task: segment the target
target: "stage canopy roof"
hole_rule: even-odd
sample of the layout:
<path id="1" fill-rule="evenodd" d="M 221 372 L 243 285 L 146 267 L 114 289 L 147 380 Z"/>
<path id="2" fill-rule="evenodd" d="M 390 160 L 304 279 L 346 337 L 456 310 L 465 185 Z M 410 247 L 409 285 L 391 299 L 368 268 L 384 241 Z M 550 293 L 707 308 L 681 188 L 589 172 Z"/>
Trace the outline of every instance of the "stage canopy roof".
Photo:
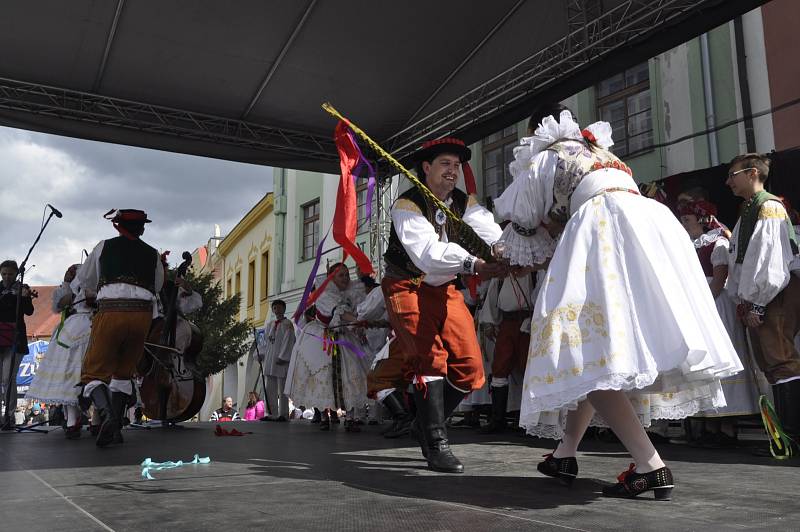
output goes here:
<path id="1" fill-rule="evenodd" d="M 0 124 L 30 130 L 281 167 L 337 172 L 339 168 L 332 142 L 333 121 L 319 106 L 328 100 L 402 160 L 424 139 L 454 133 L 471 142 L 524 117 L 536 98 L 561 99 L 616 72 L 670 48 L 762 4 L 765 0 L 490 0 L 408 0 L 400 2 L 365 0 L 247 0 L 224 2 L 211 0 L 111 1 L 83 0 L 11 0 L 3 2 L 0 30 Z"/>

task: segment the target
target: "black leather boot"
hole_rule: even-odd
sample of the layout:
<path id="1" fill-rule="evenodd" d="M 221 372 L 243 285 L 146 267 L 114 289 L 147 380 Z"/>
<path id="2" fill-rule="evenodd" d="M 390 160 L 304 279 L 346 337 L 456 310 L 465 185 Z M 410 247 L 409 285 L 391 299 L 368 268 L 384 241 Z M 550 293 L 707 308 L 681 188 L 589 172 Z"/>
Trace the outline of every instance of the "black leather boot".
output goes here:
<path id="1" fill-rule="evenodd" d="M 123 438 L 121 432 L 123 424 L 123 419 L 125 416 L 125 412 L 129 405 L 131 396 L 122 392 L 114 391 L 111 394 L 112 409 L 118 421 L 118 429 L 115 433 L 113 438 L 112 443 L 119 444 L 123 443 Z"/>
<path id="2" fill-rule="evenodd" d="M 796 439 L 800 434 L 800 379 L 772 386 L 775 410 L 783 430 L 789 436 Z"/>
<path id="3" fill-rule="evenodd" d="M 381 402 L 391 413 L 393 420 L 392 426 L 387 430 L 382 433 L 384 437 L 390 439 L 398 438 L 409 433 L 413 419 L 407 410 L 402 396 L 402 392 L 395 390 Z"/>
<path id="4" fill-rule="evenodd" d="M 490 422 L 478 431 L 482 434 L 497 434 L 505 432 L 507 428 L 506 421 L 506 414 L 509 390 L 509 386 L 491 387 L 492 409 L 492 413 Z"/>
<path id="5" fill-rule="evenodd" d="M 418 411 L 417 421 L 427 448 L 427 458 L 429 469 L 440 472 L 455 473 L 463 473 L 463 465 L 453 454 L 450 448 L 445 425 L 447 407 L 455 400 L 455 396 L 446 392 L 449 387 L 442 378 L 426 383 L 426 389 L 416 389 L 414 393 Z M 450 409 L 450 413 L 460 403 L 460 399 Z"/>
<path id="6" fill-rule="evenodd" d="M 120 425 L 113 407 L 111 393 L 107 385 L 101 384 L 92 389 L 91 395 L 91 399 L 100 416 L 101 420 L 100 427 L 96 439 L 96 445 L 99 447 L 104 447 L 110 444 L 114 441 L 115 435 L 120 429 Z"/>

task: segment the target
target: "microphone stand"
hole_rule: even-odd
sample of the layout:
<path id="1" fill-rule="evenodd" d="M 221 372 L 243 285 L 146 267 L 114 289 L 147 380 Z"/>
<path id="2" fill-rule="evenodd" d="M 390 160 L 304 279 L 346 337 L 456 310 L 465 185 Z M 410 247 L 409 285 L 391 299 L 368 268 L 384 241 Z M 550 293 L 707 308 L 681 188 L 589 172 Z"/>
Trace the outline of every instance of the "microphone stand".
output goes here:
<path id="1" fill-rule="evenodd" d="M 260 359 L 261 355 L 258 345 L 258 336 L 257 329 L 253 326 L 253 330 L 256 353 L 256 359 L 259 361 L 260 375 L 264 392 L 264 400 L 267 417 L 271 416 L 272 414 L 271 408 L 269 404 L 268 395 L 264 371 L 263 365 Z M 256 386 L 254 386 L 254 391 L 257 386 L 257 382 L 256 381 Z"/>
<path id="2" fill-rule="evenodd" d="M 4 401 L 5 405 L 5 409 L 2 427 L 0 429 L 6 431 L 16 428 L 18 433 L 25 431 L 40 432 L 47 433 L 47 430 L 33 428 L 43 424 L 41 423 L 26 427 L 15 427 L 11 404 L 12 386 L 16 386 L 16 374 L 18 371 L 18 364 L 14 363 L 19 350 L 18 341 L 19 325 L 20 321 L 25 319 L 21 315 L 22 295 L 22 291 L 24 284 L 24 275 L 27 262 L 33 250 L 38 243 L 44 231 L 55 213 L 51 207 L 51 211 L 47 219 L 40 229 L 37 236 L 19 267 L 18 273 L 19 277 L 19 286 L 16 295 L 16 304 L 15 321 L 11 359 L 9 366 L 8 383 L 6 387 Z M 12 408 L 16 409 L 16 403 Z"/>

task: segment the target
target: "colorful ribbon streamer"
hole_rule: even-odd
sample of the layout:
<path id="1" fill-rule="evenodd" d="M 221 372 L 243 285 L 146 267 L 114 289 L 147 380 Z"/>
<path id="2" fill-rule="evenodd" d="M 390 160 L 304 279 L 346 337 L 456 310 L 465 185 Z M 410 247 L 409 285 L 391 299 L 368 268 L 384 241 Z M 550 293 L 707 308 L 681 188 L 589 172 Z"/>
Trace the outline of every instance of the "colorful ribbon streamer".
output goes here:
<path id="1" fill-rule="evenodd" d="M 791 458 L 793 454 L 792 446 L 798 444 L 787 434 L 786 434 L 781 426 L 773 405 L 765 395 L 759 396 L 759 404 L 764 427 L 770 439 L 770 451 L 773 457 L 779 460 L 783 460 Z M 783 452 L 781 454 L 777 454 L 776 449 Z"/>
<path id="2" fill-rule="evenodd" d="M 334 138 L 340 160 L 341 176 L 337 196 L 336 208 L 333 221 L 333 236 L 336 242 L 342 246 L 343 252 L 342 262 L 346 261 L 348 256 L 352 257 L 361 273 L 365 275 L 373 275 L 374 271 L 371 261 L 355 242 L 355 238 L 357 230 L 357 193 L 354 185 L 353 172 L 362 160 L 363 156 L 356 144 L 348 124 L 340 120 L 335 129 Z"/>
<path id="3" fill-rule="evenodd" d="M 200 458 L 198 454 L 195 454 L 193 460 L 189 462 L 178 461 L 154 462 L 150 458 L 146 458 L 141 464 L 142 470 L 141 475 L 144 479 L 151 480 L 155 479 L 150 473 L 150 471 L 159 471 L 181 467 L 185 465 L 202 464 L 210 464 L 210 458 L 208 457 Z"/>
<path id="4" fill-rule="evenodd" d="M 329 227 L 325 235 L 321 240 L 317 247 L 314 263 L 306 283 L 303 294 L 293 317 L 293 321 L 297 324 L 300 318 L 308 307 L 315 301 L 321 292 L 319 289 L 314 292 L 313 300 L 311 300 L 311 294 L 316 276 L 320 265 L 321 259 L 324 254 L 322 251 L 323 246 L 330 232 L 331 228 Z M 329 281 L 330 277 L 329 275 L 320 288 L 323 289 Z"/>

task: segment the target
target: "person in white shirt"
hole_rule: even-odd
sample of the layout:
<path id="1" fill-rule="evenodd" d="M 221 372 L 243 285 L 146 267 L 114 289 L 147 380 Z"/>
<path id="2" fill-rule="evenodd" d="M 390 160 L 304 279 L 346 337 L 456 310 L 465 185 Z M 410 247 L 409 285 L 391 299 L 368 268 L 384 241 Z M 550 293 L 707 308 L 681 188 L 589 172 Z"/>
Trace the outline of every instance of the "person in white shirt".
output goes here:
<path id="1" fill-rule="evenodd" d="M 728 258 L 728 290 L 739 305 L 739 312 L 751 338 L 754 357 L 773 389 L 776 411 L 785 431 L 791 435 L 800 435 L 800 357 L 793 340 L 800 330 L 800 280 L 791 271 L 796 268 L 798 259 L 797 236 L 781 199 L 763 190 L 769 176 L 770 162 L 766 156 L 758 154 L 744 154 L 734 158 L 730 164 L 726 183 L 735 195 L 746 200 L 741 216 L 733 230 Z"/>
<path id="2" fill-rule="evenodd" d="M 82 399 L 92 402 L 101 416 L 101 424 L 96 440 L 98 448 L 121 442 L 121 420 L 133 391 L 132 377 L 144 350 L 144 344 L 152 322 L 156 294 L 162 289 L 164 274 L 158 251 L 141 240 L 145 224 L 151 222 L 144 211 L 131 209 L 110 210 L 104 217 L 112 221 L 120 236 L 100 242 L 93 250 L 78 273 L 77 279 L 89 300 L 96 299 L 99 310 L 92 321 L 91 336 L 81 369 Z"/>
<path id="3" fill-rule="evenodd" d="M 420 443 L 430 469 L 435 471 L 461 473 L 464 467 L 450 450 L 445 421 L 468 393 L 481 387 L 485 380 L 480 349 L 472 317 L 464 302 L 464 298 L 454 283 L 457 275 L 479 275 L 484 279 L 507 274 L 505 264 L 486 261 L 476 256 L 482 244 L 487 247 L 497 242 L 502 234 L 491 213 L 479 204 L 475 196 L 469 196 L 455 187 L 462 164 L 466 165 L 472 153 L 460 139 L 446 138 L 425 143 L 416 155 L 418 165 L 417 174 L 435 196 L 468 225 L 482 242 L 471 242 L 474 237 L 460 234 L 444 211 L 417 187 L 402 194 L 392 207 L 390 240 L 385 255 L 386 271 L 382 283 L 391 325 L 413 369 L 416 388 L 414 397 L 417 408 L 417 425 L 421 432 Z"/>
<path id="4" fill-rule="evenodd" d="M 530 342 L 530 331 L 524 330 L 523 325 L 530 322 L 535 296 L 536 278 L 534 273 L 522 272 L 520 275 L 512 275 L 503 279 L 492 279 L 481 309 L 480 321 L 486 328 L 486 334 L 495 340 L 495 345 L 492 363 L 491 393 L 492 401 L 492 416 L 489 424 L 482 429 L 480 433 L 491 434 L 504 432 L 507 428 L 505 420 L 509 395 L 509 376 L 516 370 L 524 373 Z"/>
<path id="5" fill-rule="evenodd" d="M 285 318 L 286 304 L 283 300 L 277 299 L 271 303 L 273 318 L 265 323 L 264 328 L 265 340 L 264 367 L 267 383 L 265 395 L 272 415 L 269 419 L 273 419 L 280 422 L 287 421 L 289 416 L 289 398 L 284 392 L 287 371 L 295 341 L 295 331 L 290 319 Z"/>

